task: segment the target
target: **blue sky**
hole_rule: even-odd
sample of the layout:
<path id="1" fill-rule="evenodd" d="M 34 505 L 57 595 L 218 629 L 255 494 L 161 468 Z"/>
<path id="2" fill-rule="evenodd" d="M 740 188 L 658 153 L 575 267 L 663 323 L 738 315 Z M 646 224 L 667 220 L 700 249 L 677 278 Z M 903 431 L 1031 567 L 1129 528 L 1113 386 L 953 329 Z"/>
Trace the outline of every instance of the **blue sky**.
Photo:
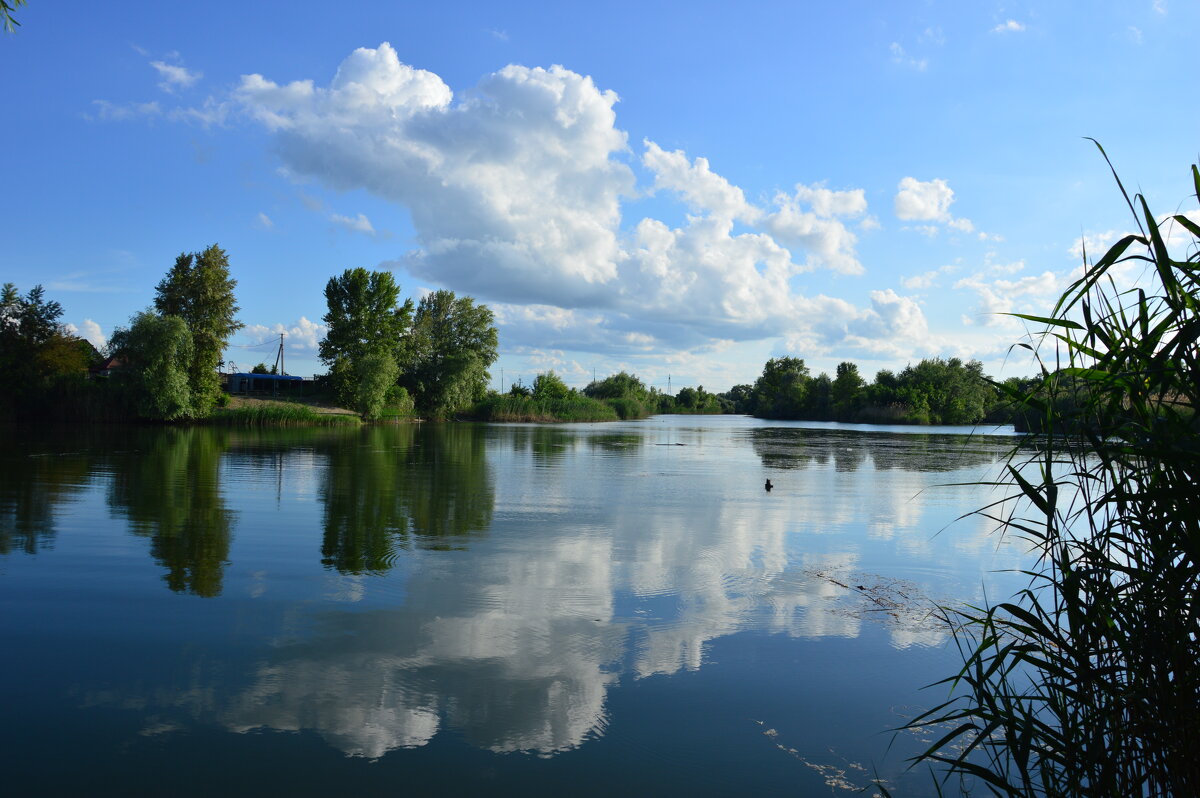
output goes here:
<path id="1" fill-rule="evenodd" d="M 1027 374 L 1029 362 L 1006 353 L 1023 331 L 1003 312 L 1043 312 L 1077 267 L 1080 239 L 1093 251 L 1132 226 L 1105 164 L 1084 135 L 1100 139 L 1130 187 L 1145 192 L 1157 214 L 1196 210 L 1187 170 L 1200 150 L 1200 111 L 1189 98 L 1200 4 L 1178 0 L 1077 3 L 517 3 L 257 3 L 29 2 L 16 33 L 0 37 L 5 93 L 0 131 L 0 279 L 26 290 L 39 282 L 65 309 L 64 320 L 98 343 L 152 301 L 154 286 L 180 253 L 219 243 L 229 254 L 245 325 L 226 356 L 244 369 L 275 355 L 264 343 L 286 330 L 288 371 L 313 374 L 327 279 L 349 267 L 390 268 L 409 297 L 442 287 L 477 297 L 498 314 L 505 383 L 553 368 L 574 385 L 625 368 L 664 388 L 702 384 L 713 391 L 754 380 L 767 357 L 800 356 L 817 372 L 851 359 L 868 375 L 934 355 L 981 358 L 990 373 Z"/>

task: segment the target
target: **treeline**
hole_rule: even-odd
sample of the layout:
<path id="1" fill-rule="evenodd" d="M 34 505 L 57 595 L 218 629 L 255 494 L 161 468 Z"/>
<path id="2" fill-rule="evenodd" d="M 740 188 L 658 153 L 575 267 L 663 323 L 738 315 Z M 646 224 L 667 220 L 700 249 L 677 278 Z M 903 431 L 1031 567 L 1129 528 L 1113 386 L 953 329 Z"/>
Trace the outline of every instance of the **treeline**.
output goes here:
<path id="1" fill-rule="evenodd" d="M 0 393 L 0 418 L 30 415 L 34 411 L 54 410 L 64 394 L 79 393 L 88 370 L 100 366 L 104 358 L 89 342 L 73 335 L 60 321 L 63 310 L 59 302 L 47 300 L 43 289 L 39 284 L 22 296 L 13 283 L 6 283 L 0 291 L 0 372 L 5 384 Z"/>
<path id="2" fill-rule="evenodd" d="M 650 415 L 675 413 L 716 414 L 733 412 L 733 404 L 720 395 L 709 393 L 703 387 L 682 389 L 674 396 L 648 386 L 638 377 L 623 371 L 600 380 L 594 380 L 582 389 L 569 388 L 554 371 L 538 374 L 531 386 L 513 384 L 505 395 L 492 393 L 475 407 L 474 416 L 482 420 L 497 421 L 607 421 L 645 418 Z"/>
<path id="3" fill-rule="evenodd" d="M 896 373 L 889 370 L 880 370 L 872 383 L 867 383 L 854 362 L 839 363 L 833 378 L 823 372 L 813 377 L 802 359 L 791 357 L 769 359 L 754 385 L 736 385 L 724 396 L 732 404 L 735 412 L 771 419 L 813 420 L 864 423 L 967 425 L 986 421 L 999 424 L 1016 422 L 1021 411 L 1003 398 L 1002 391 L 983 372 L 981 362 L 936 358 L 923 360 Z M 1026 381 L 1011 379 L 1013 385 L 1023 385 Z"/>
<path id="4" fill-rule="evenodd" d="M 46 299 L 41 285 L 22 296 L 13 284 L 5 284 L 0 300 L 0 364 L 8 386 L 0 394 L 0 418 L 43 418 L 59 420 L 134 420 L 181 421 L 207 419 L 232 423 L 313 423 L 329 420 L 305 408 L 259 408 L 235 411 L 224 410 L 231 400 L 221 387 L 222 355 L 233 333 L 241 328 L 227 254 L 216 244 L 199 253 L 183 253 L 156 287 L 153 306 L 132 316 L 128 326 L 116 328 L 103 353 L 61 324 L 62 305 Z M 491 309 L 448 291 L 431 292 L 415 306 L 411 300 L 399 301 L 399 290 L 390 273 L 351 269 L 330 280 L 325 289 L 328 311 L 323 319 L 329 330 L 318 354 L 330 371 L 316 378 L 319 393 L 370 418 L 390 414 L 444 418 L 468 410 L 487 394 L 488 368 L 497 358 L 498 339 Z"/>
<path id="5" fill-rule="evenodd" d="M 1019 430 L 1037 426 L 1035 415 L 1006 398 L 1028 390 L 1036 381 L 1014 378 L 998 385 L 983 373 L 981 362 L 956 359 L 925 359 L 898 372 L 882 369 L 869 384 L 852 362 L 840 363 L 832 379 L 826 372 L 813 376 L 801 358 L 783 357 L 769 360 L 755 383 L 738 385 L 724 393 L 710 393 L 702 387 L 684 387 L 673 395 L 648 386 L 638 377 L 623 371 L 578 390 L 568 387 L 553 371 L 538 375 L 531 386 L 513 385 L 506 395 L 491 393 L 473 412 L 478 419 L 501 421 L 594 421 L 641 418 L 654 414 L 745 414 L 767 419 L 927 425 L 1014 424 Z"/>
<path id="6" fill-rule="evenodd" d="M 319 357 L 329 370 L 315 379 L 320 397 L 356 411 L 364 418 L 419 416 L 440 419 L 460 416 L 493 421 L 606 421 L 669 413 L 743 413 L 763 418 L 873 423 L 936 424 L 1014 423 L 1020 429 L 1037 428 L 1040 419 L 1001 399 L 1027 389 L 1029 381 L 1011 380 L 1007 392 L 984 376 L 980 362 L 930 358 L 895 373 L 884 369 L 868 384 L 854 363 L 841 362 L 833 375 L 812 375 L 801 358 L 771 358 L 753 385 L 737 385 L 722 395 L 686 386 L 672 396 L 623 371 L 574 390 L 552 371 L 537 376 L 532 386 L 513 385 L 505 395 L 488 390 L 489 368 L 497 358 L 498 338 L 491 309 L 446 290 L 432 292 L 417 302 L 403 300 L 391 273 L 356 268 L 330 279 L 325 288 L 327 333 L 319 347 Z M 219 370 L 230 337 L 241 328 L 227 254 L 215 244 L 202 252 L 182 254 L 157 286 L 153 306 L 133 316 L 128 326 L 116 330 L 103 354 L 61 325 L 62 306 L 46 299 L 40 285 L 22 296 L 11 283 L 4 286 L 0 311 L 0 364 L 10 387 L 0 394 L 0 416 L 100 420 L 144 419 L 174 421 L 213 418 L 229 423 L 318 423 L 320 415 L 300 407 L 221 410 L 230 400 L 221 388 Z M 87 379 L 108 356 L 111 377 Z"/>
<path id="7" fill-rule="evenodd" d="M 648 386 L 637 376 L 623 372 L 590 383 L 581 390 L 568 388 L 554 372 L 538 375 L 531 387 L 513 385 L 508 395 L 492 395 L 478 407 L 478 417 L 488 420 L 517 421 L 589 421 L 640 418 L 653 414 L 745 414 L 768 419 L 833 421 L 859 423 L 968 425 L 983 422 L 1016 425 L 1019 430 L 1035 425 L 1037 420 L 1005 397 L 1027 390 L 1035 381 L 1014 378 L 998 385 L 983 373 L 981 362 L 956 359 L 925 359 L 898 372 L 881 370 L 869 384 L 852 362 L 840 363 L 832 379 L 826 372 L 813 376 L 801 358 L 783 357 L 769 360 L 755 383 L 738 385 L 724 393 L 710 393 L 702 387 L 685 387 L 673 395 Z"/>

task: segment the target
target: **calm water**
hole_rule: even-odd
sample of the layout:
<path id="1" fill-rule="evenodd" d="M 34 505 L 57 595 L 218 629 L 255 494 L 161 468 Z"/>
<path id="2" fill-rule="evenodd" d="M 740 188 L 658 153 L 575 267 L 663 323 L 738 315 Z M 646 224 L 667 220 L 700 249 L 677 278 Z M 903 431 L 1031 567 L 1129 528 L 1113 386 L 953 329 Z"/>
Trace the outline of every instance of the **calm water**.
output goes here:
<path id="1" fill-rule="evenodd" d="M 994 475 L 1016 438 L 951 429 L 920 430 L 761 422 L 741 417 L 659 417 L 636 423 L 554 426 L 438 425 L 254 432 L 145 428 L 4 428 L 0 454 L 0 756 L 8 795 L 415 795 L 432 794 L 827 795 L 866 785 L 874 771 L 909 795 L 928 791 L 928 775 L 902 773 L 920 739 L 888 731 L 945 694 L 919 688 L 954 671 L 959 657 L 930 607 L 1009 594 L 1023 556 L 977 518 L 950 523 L 989 499 L 983 488 L 949 486 Z"/>

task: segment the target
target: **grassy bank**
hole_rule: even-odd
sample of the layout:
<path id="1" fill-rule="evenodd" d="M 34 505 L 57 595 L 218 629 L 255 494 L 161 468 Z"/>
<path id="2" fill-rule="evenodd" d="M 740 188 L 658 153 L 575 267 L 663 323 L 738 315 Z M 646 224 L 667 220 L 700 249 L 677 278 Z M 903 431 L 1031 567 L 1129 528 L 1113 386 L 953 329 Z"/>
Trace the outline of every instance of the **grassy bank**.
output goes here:
<path id="1" fill-rule="evenodd" d="M 597 422 L 639 419 L 649 417 L 652 409 L 637 400 L 625 398 L 600 400 L 580 395 L 574 395 L 557 399 L 541 399 L 510 394 L 489 397 L 476 405 L 469 414 L 471 418 L 482 421 L 503 422 Z"/>
<path id="2" fill-rule="evenodd" d="M 243 401 L 234 406 L 216 409 L 203 423 L 224 426 L 253 427 L 278 426 L 356 426 L 362 422 L 355 413 L 329 411 L 321 412 L 308 405 L 286 402 L 260 400 L 256 401 Z"/>

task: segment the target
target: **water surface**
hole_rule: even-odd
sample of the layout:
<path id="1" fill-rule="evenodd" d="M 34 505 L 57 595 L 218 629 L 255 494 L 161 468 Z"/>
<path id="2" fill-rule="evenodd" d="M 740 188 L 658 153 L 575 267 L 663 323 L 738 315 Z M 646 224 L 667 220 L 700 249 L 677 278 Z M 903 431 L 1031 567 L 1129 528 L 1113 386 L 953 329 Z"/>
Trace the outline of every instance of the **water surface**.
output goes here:
<path id="1" fill-rule="evenodd" d="M 866 785 L 875 770 L 909 795 L 927 791 L 927 775 L 903 775 L 904 760 L 922 741 L 888 731 L 945 695 L 919 688 L 952 672 L 960 661 L 932 607 L 1009 593 L 1014 579 L 992 572 L 1021 566 L 1022 554 L 977 517 L 950 523 L 989 500 L 984 489 L 959 484 L 995 475 L 1016 438 L 959 428 L 921 429 L 767 422 L 740 417 L 656 417 L 643 422 L 585 425 L 419 425 L 253 432 L 165 428 L 6 428 L 0 451 L 0 725 L 6 784 L 18 794 L 489 794 L 824 795 Z"/>

